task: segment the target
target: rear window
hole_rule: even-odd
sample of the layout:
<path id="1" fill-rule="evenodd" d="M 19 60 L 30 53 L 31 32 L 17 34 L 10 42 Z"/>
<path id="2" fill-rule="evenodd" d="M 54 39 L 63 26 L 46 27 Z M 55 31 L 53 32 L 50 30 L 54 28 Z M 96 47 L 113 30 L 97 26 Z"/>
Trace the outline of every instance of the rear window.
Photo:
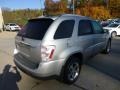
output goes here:
<path id="1" fill-rule="evenodd" d="M 33 20 L 29 20 L 27 24 L 23 27 L 21 31 L 19 31 L 18 36 L 22 36 L 28 38 L 40 40 L 42 40 L 48 28 L 51 24 L 53 21 L 52 19 L 31 19 Z"/>

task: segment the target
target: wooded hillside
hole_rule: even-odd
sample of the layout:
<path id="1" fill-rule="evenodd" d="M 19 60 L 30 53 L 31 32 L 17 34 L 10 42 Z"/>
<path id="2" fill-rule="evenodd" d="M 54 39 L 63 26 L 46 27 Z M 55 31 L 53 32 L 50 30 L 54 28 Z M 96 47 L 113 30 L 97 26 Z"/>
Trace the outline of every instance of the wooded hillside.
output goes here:
<path id="1" fill-rule="evenodd" d="M 75 2 L 75 14 L 77 14 L 91 17 L 95 19 L 104 20 L 102 19 L 116 18 L 120 18 L 120 0 L 74 0 Z M 37 17 L 42 15 L 42 10 L 37 10 L 39 9 L 34 10 L 32 9 L 16 10 L 11 10 L 8 8 L 3 8 L 3 12 L 4 22 L 7 23 L 11 22 L 15 22 L 21 25 L 24 25 L 30 17 L 31 18 Z M 51 16 L 63 14 L 68 13 L 72 13 L 73 4 L 72 0 L 45 0 L 44 10 L 44 14 L 47 15 Z"/>

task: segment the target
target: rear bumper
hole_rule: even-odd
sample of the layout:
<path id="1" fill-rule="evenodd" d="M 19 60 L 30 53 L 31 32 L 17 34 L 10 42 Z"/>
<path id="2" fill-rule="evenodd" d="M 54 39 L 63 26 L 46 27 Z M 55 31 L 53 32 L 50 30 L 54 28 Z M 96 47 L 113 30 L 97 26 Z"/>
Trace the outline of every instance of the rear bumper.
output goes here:
<path id="1" fill-rule="evenodd" d="M 39 63 L 37 67 L 35 68 L 31 68 L 20 62 L 20 59 L 19 61 L 20 58 L 16 58 L 16 55 L 14 55 L 14 61 L 16 65 L 20 70 L 33 77 L 41 78 L 53 76 L 56 75 L 54 76 L 59 76 L 61 71 L 61 69 L 63 65 L 63 63 L 61 63 L 65 60 L 64 59 L 51 61 L 49 62 L 45 62 Z"/>

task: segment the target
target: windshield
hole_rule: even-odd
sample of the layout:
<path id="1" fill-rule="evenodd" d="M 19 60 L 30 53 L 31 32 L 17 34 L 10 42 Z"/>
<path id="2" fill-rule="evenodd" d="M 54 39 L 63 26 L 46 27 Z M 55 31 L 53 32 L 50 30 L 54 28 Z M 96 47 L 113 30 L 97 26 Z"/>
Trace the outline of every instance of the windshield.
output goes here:
<path id="1" fill-rule="evenodd" d="M 109 27 L 118 27 L 119 24 L 111 24 L 109 25 L 107 26 Z"/>
<path id="2" fill-rule="evenodd" d="M 31 19 L 33 20 L 29 20 L 27 24 L 23 27 L 21 31 L 19 31 L 18 36 L 22 36 L 28 38 L 40 40 L 42 40 L 42 39 L 46 32 L 48 28 L 51 24 L 53 21 L 52 19 Z"/>

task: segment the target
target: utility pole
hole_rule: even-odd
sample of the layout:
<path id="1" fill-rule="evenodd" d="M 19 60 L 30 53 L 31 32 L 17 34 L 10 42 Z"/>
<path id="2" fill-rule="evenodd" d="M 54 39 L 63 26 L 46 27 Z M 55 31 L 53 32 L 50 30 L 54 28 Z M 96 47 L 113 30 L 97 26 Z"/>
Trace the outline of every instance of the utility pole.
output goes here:
<path id="1" fill-rule="evenodd" d="M 41 7 L 42 15 L 43 16 L 42 4 L 42 1 L 40 0 Z"/>
<path id="2" fill-rule="evenodd" d="M 75 0 L 73 0 L 73 14 L 75 14 Z"/>

